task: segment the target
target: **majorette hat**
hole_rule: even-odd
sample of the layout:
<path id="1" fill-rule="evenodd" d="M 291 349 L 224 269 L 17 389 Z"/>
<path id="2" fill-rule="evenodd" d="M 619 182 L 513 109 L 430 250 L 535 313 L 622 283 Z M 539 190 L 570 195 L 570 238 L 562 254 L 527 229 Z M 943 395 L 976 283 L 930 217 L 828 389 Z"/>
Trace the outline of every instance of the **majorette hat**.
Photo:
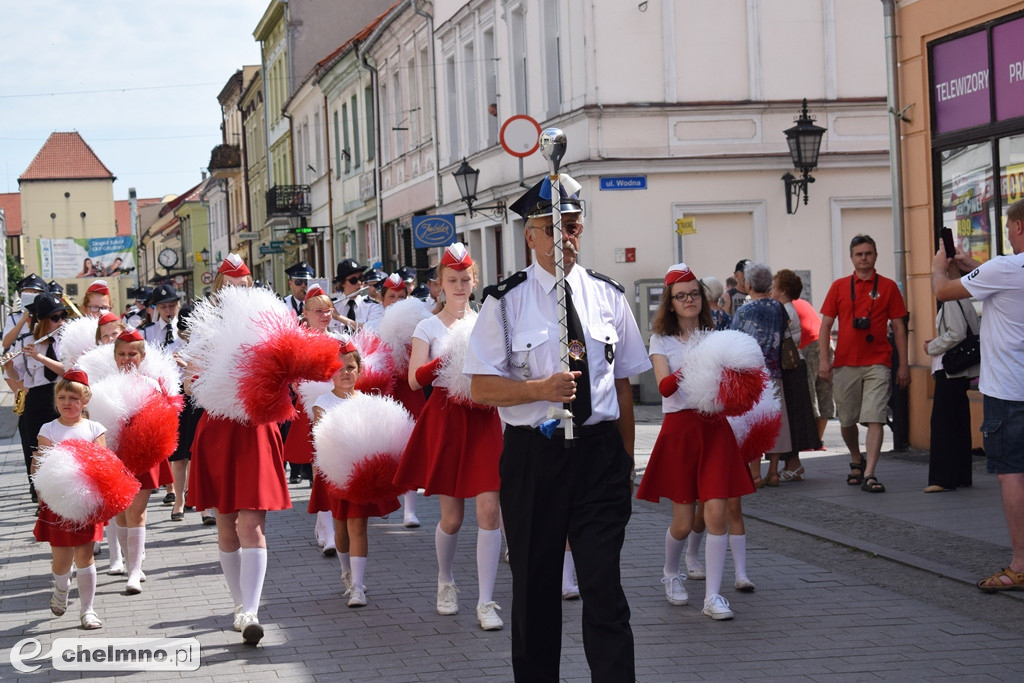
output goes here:
<path id="1" fill-rule="evenodd" d="M 229 253 L 218 269 L 218 273 L 231 277 L 242 277 L 252 274 L 239 254 Z"/>
<path id="2" fill-rule="evenodd" d="M 346 354 L 358 351 L 358 349 L 351 337 L 347 337 L 339 340 L 340 348 L 339 354 Z"/>
<path id="3" fill-rule="evenodd" d="M 73 367 L 64 373 L 62 377 L 66 380 L 80 383 L 86 386 L 89 386 L 88 376 L 85 371 L 78 367 Z"/>
<path id="4" fill-rule="evenodd" d="M 121 321 L 120 317 L 113 313 L 108 311 L 108 312 L 102 315 L 97 321 L 97 326 L 101 326 L 107 324 Z"/>
<path id="5" fill-rule="evenodd" d="M 456 242 L 446 248 L 441 260 L 441 265 L 456 270 L 463 271 L 470 267 L 473 263 L 473 261 L 464 245 L 460 242 Z"/>
<path id="6" fill-rule="evenodd" d="M 675 283 L 692 281 L 698 279 L 685 263 L 679 263 L 670 267 L 667 272 L 664 279 L 664 285 L 669 286 Z"/>
<path id="7" fill-rule="evenodd" d="M 109 296 L 110 293 L 108 283 L 103 280 L 97 280 L 90 284 L 86 291 L 88 293 L 97 293 Z"/>
<path id="8" fill-rule="evenodd" d="M 126 326 L 124 330 L 118 337 L 118 341 L 134 342 L 139 341 L 145 341 L 142 335 L 137 328 Z"/>
<path id="9" fill-rule="evenodd" d="M 319 284 L 314 283 L 307 288 L 305 299 L 303 300 L 308 300 L 314 297 L 321 296 L 329 296 L 323 289 Z"/>
<path id="10" fill-rule="evenodd" d="M 393 273 L 382 281 L 382 286 L 387 289 L 397 291 L 403 291 L 406 287 L 405 283 L 402 278 L 398 273 Z"/>

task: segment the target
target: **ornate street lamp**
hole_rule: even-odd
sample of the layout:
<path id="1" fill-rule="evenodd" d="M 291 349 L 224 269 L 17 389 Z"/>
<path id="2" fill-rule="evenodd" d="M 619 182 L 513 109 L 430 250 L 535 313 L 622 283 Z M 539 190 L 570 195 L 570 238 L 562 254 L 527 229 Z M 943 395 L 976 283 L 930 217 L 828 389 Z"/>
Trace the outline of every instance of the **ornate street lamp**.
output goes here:
<path id="1" fill-rule="evenodd" d="M 464 157 L 459 167 L 453 174 L 461 198 L 467 205 L 471 219 L 475 212 L 489 211 L 493 218 L 500 218 L 504 223 L 507 215 L 505 201 L 499 201 L 492 205 L 474 207 L 479 176 L 479 171 L 468 164 Z"/>
<path id="2" fill-rule="evenodd" d="M 802 176 L 798 178 L 787 172 L 782 178 L 785 184 L 787 214 L 795 214 L 798 210 L 801 193 L 805 206 L 808 202 L 808 184 L 815 180 L 809 173 L 817 167 L 822 138 L 827 129 L 814 124 L 814 119 L 808 115 L 807 99 L 803 98 L 801 115 L 795 120 L 796 125 L 784 131 L 786 137 L 794 167 Z"/>

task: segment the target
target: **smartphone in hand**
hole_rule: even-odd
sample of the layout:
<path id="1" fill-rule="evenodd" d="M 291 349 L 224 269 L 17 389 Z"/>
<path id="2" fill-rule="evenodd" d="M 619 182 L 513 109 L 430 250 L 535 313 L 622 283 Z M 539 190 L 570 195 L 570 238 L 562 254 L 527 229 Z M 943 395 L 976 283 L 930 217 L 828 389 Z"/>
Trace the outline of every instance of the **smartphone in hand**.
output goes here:
<path id="1" fill-rule="evenodd" d="M 955 247 L 952 232 L 950 228 L 942 228 L 940 232 L 940 237 L 947 258 L 955 258 Z"/>

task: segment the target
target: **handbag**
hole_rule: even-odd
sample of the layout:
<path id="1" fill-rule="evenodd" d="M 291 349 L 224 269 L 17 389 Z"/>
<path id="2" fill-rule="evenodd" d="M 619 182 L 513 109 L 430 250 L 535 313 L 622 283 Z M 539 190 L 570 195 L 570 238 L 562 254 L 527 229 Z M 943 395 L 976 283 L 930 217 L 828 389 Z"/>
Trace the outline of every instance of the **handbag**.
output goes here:
<path id="1" fill-rule="evenodd" d="M 954 347 L 945 352 L 942 359 L 942 366 L 947 374 L 955 374 L 964 371 L 980 362 L 980 337 L 974 334 L 968 322 L 966 338 Z M 966 317 L 961 307 L 961 312 L 964 316 L 966 322 Z"/>
<path id="2" fill-rule="evenodd" d="M 801 359 L 798 349 L 793 339 L 788 333 L 788 328 L 784 323 L 782 328 L 780 352 L 780 365 L 783 370 L 792 370 L 798 367 Z"/>

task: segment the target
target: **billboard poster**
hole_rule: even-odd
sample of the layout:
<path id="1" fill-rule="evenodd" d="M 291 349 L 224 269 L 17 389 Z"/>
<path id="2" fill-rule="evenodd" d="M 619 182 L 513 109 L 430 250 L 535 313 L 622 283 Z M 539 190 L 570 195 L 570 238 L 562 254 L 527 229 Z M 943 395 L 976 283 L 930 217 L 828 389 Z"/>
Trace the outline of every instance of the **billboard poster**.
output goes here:
<path id="1" fill-rule="evenodd" d="M 134 238 L 130 236 L 94 238 L 38 239 L 40 274 L 43 279 L 66 278 L 94 278 L 115 276 L 124 270 L 134 268 Z"/>
<path id="2" fill-rule="evenodd" d="M 990 212 L 990 203 L 992 198 L 988 196 L 988 182 L 979 174 L 978 176 L 961 178 L 959 184 L 954 189 L 951 200 L 955 220 L 954 239 L 957 246 L 969 256 L 980 262 L 986 262 L 990 257 L 991 231 Z"/>

